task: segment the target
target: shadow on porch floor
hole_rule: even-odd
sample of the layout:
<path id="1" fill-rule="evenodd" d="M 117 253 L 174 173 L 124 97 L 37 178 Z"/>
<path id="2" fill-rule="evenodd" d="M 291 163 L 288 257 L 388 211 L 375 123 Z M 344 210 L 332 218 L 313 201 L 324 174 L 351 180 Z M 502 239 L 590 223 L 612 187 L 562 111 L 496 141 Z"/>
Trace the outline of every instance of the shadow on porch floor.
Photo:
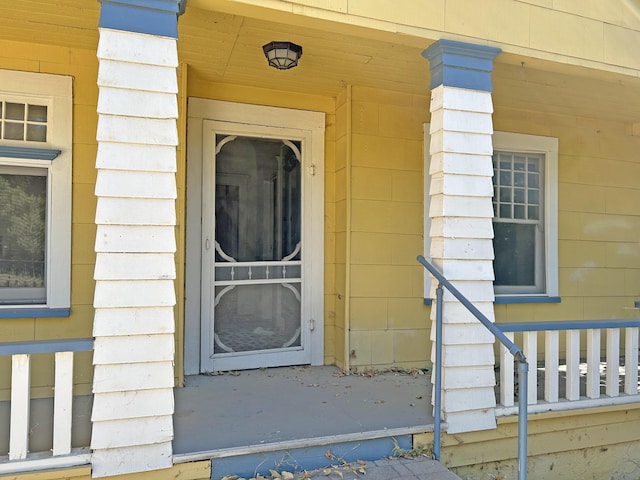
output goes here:
<path id="1" fill-rule="evenodd" d="M 428 430 L 434 428 L 430 402 L 429 375 L 412 375 L 407 373 L 389 372 L 368 376 L 355 374 L 345 375 L 335 367 L 302 367 L 298 366 L 244 371 L 211 376 L 203 375 L 186 377 L 185 388 L 175 388 L 174 455 L 186 454 L 315 438 L 399 429 Z"/>

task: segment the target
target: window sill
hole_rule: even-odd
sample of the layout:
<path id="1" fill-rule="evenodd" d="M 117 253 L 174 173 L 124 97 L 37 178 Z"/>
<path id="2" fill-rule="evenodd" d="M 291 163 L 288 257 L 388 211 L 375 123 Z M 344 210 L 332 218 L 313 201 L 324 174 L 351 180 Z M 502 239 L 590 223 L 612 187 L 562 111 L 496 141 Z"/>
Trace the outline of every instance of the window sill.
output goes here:
<path id="1" fill-rule="evenodd" d="M 496 296 L 494 302 L 495 305 L 504 304 L 540 304 L 561 303 L 561 297 L 557 296 Z M 424 305 L 431 306 L 433 302 L 433 300 L 429 298 L 424 298 Z M 636 302 L 635 306 L 640 308 L 640 302 Z"/>
<path id="2" fill-rule="evenodd" d="M 70 308 L 23 307 L 11 307 L 9 308 L 0 308 L 0 319 L 29 318 L 53 318 L 70 317 Z"/>
<path id="3" fill-rule="evenodd" d="M 561 303 L 561 297 L 557 296 L 530 296 L 524 295 L 520 296 L 514 295 L 506 295 L 502 296 L 496 296 L 493 304 L 538 304 Z"/>
<path id="4" fill-rule="evenodd" d="M 16 158 L 23 159 L 28 159 L 47 160 L 51 161 L 58 157 L 61 153 L 61 150 L 42 148 L 20 147 L 0 145 L 0 157 Z"/>

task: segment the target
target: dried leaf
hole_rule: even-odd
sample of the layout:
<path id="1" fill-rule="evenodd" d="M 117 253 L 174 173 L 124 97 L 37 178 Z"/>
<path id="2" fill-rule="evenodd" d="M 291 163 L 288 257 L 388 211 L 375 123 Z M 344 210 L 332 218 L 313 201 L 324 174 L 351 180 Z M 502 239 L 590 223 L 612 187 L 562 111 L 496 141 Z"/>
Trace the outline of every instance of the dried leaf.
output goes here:
<path id="1" fill-rule="evenodd" d="M 294 475 L 290 472 L 286 471 L 281 472 L 281 474 L 282 480 L 292 480 L 294 479 Z"/>
<path id="2" fill-rule="evenodd" d="M 238 475 L 226 475 L 222 477 L 222 480 L 237 480 L 239 478 Z"/>
<path id="3" fill-rule="evenodd" d="M 323 475 L 327 476 L 331 475 L 332 471 L 332 469 L 328 468 L 324 468 L 322 474 L 323 472 Z"/>
<path id="4" fill-rule="evenodd" d="M 270 469 L 270 473 L 273 478 L 281 478 L 281 477 L 280 473 L 274 470 Z"/>

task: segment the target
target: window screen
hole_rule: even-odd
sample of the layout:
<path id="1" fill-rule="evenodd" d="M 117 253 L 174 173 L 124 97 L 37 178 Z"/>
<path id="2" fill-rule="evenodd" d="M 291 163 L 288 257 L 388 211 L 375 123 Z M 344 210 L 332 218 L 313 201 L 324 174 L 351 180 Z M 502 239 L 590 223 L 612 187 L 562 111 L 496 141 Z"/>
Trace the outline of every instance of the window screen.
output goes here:
<path id="1" fill-rule="evenodd" d="M 22 167 L 0 166 L 0 242 L 0 304 L 26 304 L 45 303 L 45 256 L 47 193 L 47 169 Z"/>
<path id="2" fill-rule="evenodd" d="M 540 293 L 544 291 L 544 204 L 544 156 L 540 154 L 529 154 L 496 151 L 493 157 L 494 179 L 494 196 L 493 200 L 494 214 L 494 250 L 495 256 L 494 265 L 496 293 Z"/>

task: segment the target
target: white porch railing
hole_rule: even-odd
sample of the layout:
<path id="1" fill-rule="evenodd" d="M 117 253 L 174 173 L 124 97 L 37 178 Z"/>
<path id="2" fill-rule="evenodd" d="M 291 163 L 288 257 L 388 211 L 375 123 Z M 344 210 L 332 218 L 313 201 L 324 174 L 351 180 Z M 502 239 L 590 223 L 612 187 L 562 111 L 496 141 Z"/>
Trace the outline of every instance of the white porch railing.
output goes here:
<path id="1" fill-rule="evenodd" d="M 539 412 L 640 402 L 638 386 L 638 356 L 640 319 L 625 319 L 621 320 L 549 322 L 495 325 L 512 341 L 518 331 L 522 336 L 519 342 L 532 367 L 527 391 L 529 412 Z M 499 396 L 496 415 L 516 414 L 517 385 L 514 381 L 514 357 L 501 345 L 500 350 L 499 385 Z M 561 356 L 560 334 L 565 337 L 564 350 Z M 544 345 L 540 349 L 538 339 L 543 339 Z M 536 364 L 536 359 L 544 357 Z"/>
<path id="2" fill-rule="evenodd" d="M 0 457 L 0 474 L 42 469 L 67 467 L 91 463 L 88 449 L 72 449 L 71 439 L 72 423 L 73 379 L 73 362 L 74 352 L 93 350 L 93 339 L 61 340 L 6 343 L 0 343 L 0 356 L 11 355 L 11 382 L 9 434 L 9 450 L 7 456 Z M 33 453 L 29 451 L 31 387 L 31 355 L 44 353 L 55 353 L 55 364 L 52 450 L 48 452 L 37 452 Z"/>

